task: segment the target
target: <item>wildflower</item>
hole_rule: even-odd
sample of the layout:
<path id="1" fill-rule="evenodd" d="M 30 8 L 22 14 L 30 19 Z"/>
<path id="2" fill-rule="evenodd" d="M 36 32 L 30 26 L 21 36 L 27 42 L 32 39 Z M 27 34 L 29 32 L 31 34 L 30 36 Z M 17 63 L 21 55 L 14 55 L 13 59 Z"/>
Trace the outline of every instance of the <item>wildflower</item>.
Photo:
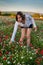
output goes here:
<path id="1" fill-rule="evenodd" d="M 0 42 L 1 44 L 2 40 L 0 37 Z"/>
<path id="2" fill-rule="evenodd" d="M 7 64 L 10 64 L 12 62 L 8 61 Z"/>
<path id="3" fill-rule="evenodd" d="M 5 57 L 3 57 L 3 60 L 7 60 L 7 58 Z"/>
<path id="4" fill-rule="evenodd" d="M 6 54 L 10 53 L 8 52 L 7 50 Z"/>
<path id="5" fill-rule="evenodd" d="M 0 53 L 0 58 L 2 55 L 2 53 Z"/>
<path id="6" fill-rule="evenodd" d="M 29 58 L 32 59 L 32 57 Z"/>
<path id="7" fill-rule="evenodd" d="M 8 39 L 8 35 L 7 36 L 6 34 L 5 39 Z"/>
<path id="8" fill-rule="evenodd" d="M 32 43 L 28 45 L 31 47 L 33 47 Z"/>
<path id="9" fill-rule="evenodd" d="M 40 52 L 41 55 L 43 55 L 43 48 Z"/>

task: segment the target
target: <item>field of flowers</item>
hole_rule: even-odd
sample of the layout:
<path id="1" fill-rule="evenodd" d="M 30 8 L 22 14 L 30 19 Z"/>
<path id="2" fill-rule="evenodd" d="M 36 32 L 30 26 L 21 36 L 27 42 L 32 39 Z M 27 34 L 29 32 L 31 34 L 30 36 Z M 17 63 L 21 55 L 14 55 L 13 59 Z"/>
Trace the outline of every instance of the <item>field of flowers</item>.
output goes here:
<path id="1" fill-rule="evenodd" d="M 37 32 L 34 32 L 34 30 L 32 31 L 31 36 L 31 42 L 30 47 L 27 51 L 26 40 L 25 38 L 24 40 L 24 44 L 22 45 L 18 43 L 20 36 L 21 32 L 20 29 L 18 29 L 15 40 L 15 43 L 11 43 L 13 44 L 9 46 L 9 42 L 13 31 L 13 24 L 9 24 L 9 25 L 5 23 L 0 21 L 0 65 L 43 65 L 43 21 L 36 21 L 37 26 L 38 28 Z"/>

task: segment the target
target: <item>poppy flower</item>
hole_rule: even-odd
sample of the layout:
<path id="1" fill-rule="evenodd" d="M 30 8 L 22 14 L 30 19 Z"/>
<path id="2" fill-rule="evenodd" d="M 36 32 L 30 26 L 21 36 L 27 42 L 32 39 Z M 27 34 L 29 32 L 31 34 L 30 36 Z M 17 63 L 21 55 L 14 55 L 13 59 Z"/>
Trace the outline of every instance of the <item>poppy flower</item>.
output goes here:
<path id="1" fill-rule="evenodd" d="M 6 53 L 7 54 L 9 54 L 8 50 Z"/>
<path id="2" fill-rule="evenodd" d="M 1 49 L 0 52 L 1 53 L 2 53 Z"/>
<path id="3" fill-rule="evenodd" d="M 40 52 L 41 55 L 43 55 L 43 48 Z"/>
<path id="4" fill-rule="evenodd" d="M 0 58 L 2 55 L 2 53 L 0 53 Z"/>
<path id="5" fill-rule="evenodd" d="M 4 56 L 3 60 L 7 60 L 6 56 L 5 58 Z"/>
<path id="6" fill-rule="evenodd" d="M 0 37 L 0 42 L 1 44 L 2 40 Z"/>
<path id="7" fill-rule="evenodd" d="M 8 39 L 8 35 L 7 36 L 6 34 L 5 39 Z"/>
<path id="8" fill-rule="evenodd" d="M 10 58 L 11 60 L 13 56 L 11 54 Z"/>
<path id="9" fill-rule="evenodd" d="M 33 47 L 32 43 L 28 45 L 31 47 Z"/>
<path id="10" fill-rule="evenodd" d="M 40 61 L 35 61 L 36 63 L 40 65 Z"/>
<path id="11" fill-rule="evenodd" d="M 42 58 L 39 58 L 40 61 L 42 61 Z"/>
<path id="12" fill-rule="evenodd" d="M 43 58 L 39 57 L 34 61 L 39 65 L 40 65 L 40 61 L 42 61 L 42 59 Z"/>

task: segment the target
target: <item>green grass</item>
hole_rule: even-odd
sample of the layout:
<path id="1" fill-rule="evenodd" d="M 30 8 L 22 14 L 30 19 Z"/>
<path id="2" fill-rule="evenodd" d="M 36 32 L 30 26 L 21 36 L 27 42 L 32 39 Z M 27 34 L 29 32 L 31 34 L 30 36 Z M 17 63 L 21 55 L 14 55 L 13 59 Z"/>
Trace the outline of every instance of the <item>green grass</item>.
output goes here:
<path id="1" fill-rule="evenodd" d="M 32 31 L 32 42 L 34 46 L 43 48 L 43 21 L 36 21 L 37 26 L 38 28 L 37 32 Z"/>
<path id="2" fill-rule="evenodd" d="M 12 25 L 8 25 L 2 22 L 0 22 L 0 64 L 3 65 L 21 65 L 19 64 L 24 65 L 38 65 L 38 63 L 36 62 L 37 58 L 40 58 L 42 59 L 42 60 L 37 59 L 39 60 L 37 61 L 41 63 L 39 64 L 42 65 L 43 65 L 43 61 L 43 55 L 41 54 L 40 53 L 41 50 L 43 50 L 43 21 L 37 20 L 36 23 L 38 28 L 37 32 L 34 32 L 34 30 L 32 30 L 31 37 L 31 43 L 33 46 L 34 47 L 30 47 L 27 51 L 26 40 L 25 38 L 24 40 L 24 44 L 23 42 L 24 46 L 21 46 L 18 42 L 20 38 L 21 33 L 21 29 L 20 28 L 17 30 L 16 39 L 15 37 L 16 42 L 14 44 L 12 43 L 13 44 L 9 46 L 9 41 L 10 41 L 13 30 L 13 23 Z M 35 52 L 38 51 L 38 53 Z M 33 48 L 33 49 L 32 50 L 32 48 Z M 40 50 L 37 50 L 38 49 Z M 3 58 L 4 58 L 4 59 L 3 60 Z"/>

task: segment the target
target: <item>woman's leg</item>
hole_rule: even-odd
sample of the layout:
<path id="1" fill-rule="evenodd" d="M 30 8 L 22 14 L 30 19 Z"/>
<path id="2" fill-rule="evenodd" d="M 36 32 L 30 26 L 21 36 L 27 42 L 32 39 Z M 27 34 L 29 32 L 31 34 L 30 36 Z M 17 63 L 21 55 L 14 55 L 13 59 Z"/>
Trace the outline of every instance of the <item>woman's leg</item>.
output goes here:
<path id="1" fill-rule="evenodd" d="M 30 28 L 28 28 L 27 31 L 27 36 L 26 34 L 27 40 L 27 47 L 29 47 L 31 37 L 31 33 L 32 29 Z"/>
<path id="2" fill-rule="evenodd" d="M 25 37 L 25 28 L 22 28 L 21 31 L 21 36 L 19 42 L 19 43 L 23 43 L 23 41 Z"/>

